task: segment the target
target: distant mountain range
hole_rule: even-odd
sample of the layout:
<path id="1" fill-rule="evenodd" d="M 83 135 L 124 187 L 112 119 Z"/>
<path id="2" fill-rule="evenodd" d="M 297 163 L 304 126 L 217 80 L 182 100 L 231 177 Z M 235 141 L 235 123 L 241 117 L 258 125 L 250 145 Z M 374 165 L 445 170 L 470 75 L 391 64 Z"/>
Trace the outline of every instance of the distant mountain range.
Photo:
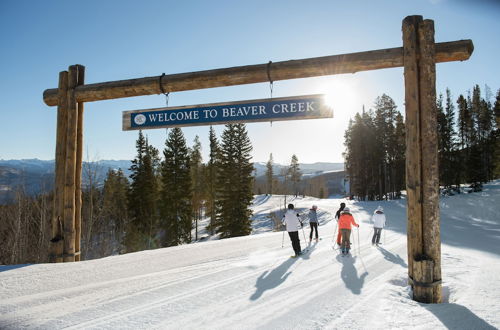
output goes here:
<path id="1" fill-rule="evenodd" d="M 327 172 L 344 171 L 344 163 L 338 163 L 318 162 L 310 164 L 304 163 L 300 163 L 299 167 L 304 177 L 310 176 L 314 176 L 326 173 Z M 266 163 L 261 162 L 257 162 L 253 164 L 256 171 L 257 177 L 261 176 L 265 174 L 267 170 Z M 289 165 L 273 164 L 273 171 L 274 175 L 279 177 L 282 172 L 282 170 L 288 168 Z"/>
<path id="2" fill-rule="evenodd" d="M 21 160 L 0 160 L 0 204 L 8 203 L 14 200 L 16 192 L 20 189 L 24 190 L 28 194 L 33 195 L 43 192 L 47 192 L 53 189 L 54 179 L 54 160 L 23 159 Z M 127 178 L 130 174 L 129 169 L 131 165 L 131 161 L 127 160 L 102 160 L 90 163 L 84 162 L 82 172 L 82 185 L 88 184 L 89 173 L 93 173 L 94 180 L 102 184 L 109 169 L 121 169 Z M 299 164 L 299 166 L 304 178 L 311 177 L 331 172 L 344 171 L 344 163 L 335 163 L 319 162 L 310 164 Z M 266 163 L 256 162 L 254 165 L 257 177 L 264 175 L 266 171 Z M 288 165 L 273 164 L 273 169 L 274 175 L 278 177 L 284 168 L 288 167 Z"/>
<path id="3" fill-rule="evenodd" d="M 20 160 L 0 160 L 0 204 L 9 203 L 14 199 L 17 191 L 21 190 L 30 195 L 35 195 L 41 192 L 47 192 L 53 189 L 54 181 L 54 171 L 55 163 L 53 159 L 49 161 L 36 159 L 24 159 Z M 117 161 L 113 160 L 104 160 L 93 163 L 83 162 L 82 176 L 83 186 L 88 182 L 89 173 L 93 173 L 94 180 L 101 184 L 103 183 L 107 172 L 109 168 L 116 169 L 121 168 L 127 177 L 130 173 L 129 169 L 131 165 L 131 161 L 121 160 Z"/>

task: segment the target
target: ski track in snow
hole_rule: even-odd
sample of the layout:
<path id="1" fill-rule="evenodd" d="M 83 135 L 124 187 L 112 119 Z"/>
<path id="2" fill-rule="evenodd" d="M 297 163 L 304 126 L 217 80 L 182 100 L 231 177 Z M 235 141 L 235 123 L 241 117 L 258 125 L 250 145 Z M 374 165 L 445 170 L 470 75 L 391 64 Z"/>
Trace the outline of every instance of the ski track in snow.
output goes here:
<path id="1" fill-rule="evenodd" d="M 0 329 L 201 329 L 420 329 L 493 329 L 500 325 L 500 317 L 491 311 L 500 298 L 498 284 L 492 287 L 487 283 L 497 283 L 500 251 L 493 251 L 487 243 L 496 241 L 490 237 L 481 244 L 464 249 L 456 244 L 442 246 L 443 290 L 446 304 L 427 305 L 413 302 L 407 280 L 406 222 L 404 201 L 379 202 L 347 202 L 361 228 L 353 230 L 351 256 L 343 257 L 332 246 L 335 226 L 334 215 L 341 200 L 329 199 L 297 198 L 293 201 L 303 215 L 312 204 L 318 205 L 321 241 L 309 243 L 309 252 L 296 259 L 288 258 L 293 251 L 287 234 L 282 247 L 282 232 L 261 232 L 265 226 L 264 215 L 278 210 L 282 200 L 277 196 L 256 199 L 254 212 L 259 218 L 259 234 L 224 240 L 217 240 L 69 264 L 41 264 L 0 272 Z M 381 248 L 371 246 L 372 229 L 369 221 L 372 211 L 381 203 L 385 206 L 389 228 L 383 232 Z M 474 219 L 474 231 L 482 230 L 483 225 L 494 231 L 500 229 L 493 211 Z M 457 206 L 463 197 L 443 201 L 454 221 L 461 220 Z M 462 222 L 449 237 L 465 236 Z M 300 245 L 305 248 L 303 238 L 310 233 L 306 224 Z M 443 217 L 443 232 L 447 233 L 447 218 Z M 497 190 L 492 189 L 490 198 L 494 199 Z"/>

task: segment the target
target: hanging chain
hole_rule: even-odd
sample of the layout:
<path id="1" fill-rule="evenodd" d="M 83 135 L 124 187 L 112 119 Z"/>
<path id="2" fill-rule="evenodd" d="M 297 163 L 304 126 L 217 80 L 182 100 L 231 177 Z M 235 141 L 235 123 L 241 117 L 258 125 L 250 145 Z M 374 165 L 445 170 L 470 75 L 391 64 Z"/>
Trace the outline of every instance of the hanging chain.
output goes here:
<path id="1" fill-rule="evenodd" d="M 271 99 L 273 96 L 273 81 L 271 77 L 270 69 L 271 67 L 272 61 L 269 61 L 267 65 L 267 73 L 268 79 L 270 83 L 270 89 Z"/>
<path id="2" fill-rule="evenodd" d="M 272 80 L 270 71 L 271 67 L 272 61 L 269 61 L 267 65 L 267 73 L 268 79 L 270 83 L 270 97 L 272 100 L 273 96 L 273 80 Z M 270 126 L 272 127 L 272 119 L 270 122 Z"/>
<path id="3" fill-rule="evenodd" d="M 166 99 L 166 107 L 168 107 L 169 101 L 169 96 L 170 92 L 165 92 L 165 91 L 162 84 L 162 78 L 166 75 L 163 72 L 159 79 L 159 85 L 161 93 L 165 95 Z M 166 129 L 166 135 L 168 138 L 168 126 Z"/>
<path id="4" fill-rule="evenodd" d="M 159 85 L 161 93 L 165 95 L 166 99 L 166 106 L 168 107 L 169 100 L 169 96 L 170 92 L 165 92 L 165 91 L 162 84 L 162 78 L 166 75 L 163 72 L 159 79 Z"/>

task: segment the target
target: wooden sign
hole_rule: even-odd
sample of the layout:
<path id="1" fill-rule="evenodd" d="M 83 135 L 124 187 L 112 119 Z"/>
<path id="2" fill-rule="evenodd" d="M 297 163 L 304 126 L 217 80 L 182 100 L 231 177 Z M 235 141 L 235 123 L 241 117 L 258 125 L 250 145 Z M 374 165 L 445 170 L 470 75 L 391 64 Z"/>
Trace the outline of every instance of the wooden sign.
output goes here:
<path id="1" fill-rule="evenodd" d="M 123 130 L 138 130 L 162 128 L 191 126 L 212 125 L 235 123 L 262 122 L 327 118 L 333 118 L 333 109 L 325 103 L 325 98 L 323 94 L 310 95 L 265 99 L 198 105 L 158 108 L 128 111 L 123 111 Z"/>

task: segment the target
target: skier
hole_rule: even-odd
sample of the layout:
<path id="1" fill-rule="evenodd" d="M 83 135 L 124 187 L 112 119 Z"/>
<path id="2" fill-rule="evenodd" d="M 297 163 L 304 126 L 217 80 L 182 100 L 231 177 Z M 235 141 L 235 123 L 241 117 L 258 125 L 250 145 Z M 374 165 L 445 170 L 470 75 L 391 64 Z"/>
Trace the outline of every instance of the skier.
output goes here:
<path id="1" fill-rule="evenodd" d="M 340 207 L 336 213 L 335 217 L 338 224 L 338 222 L 340 218 L 341 213 L 344 209 L 346 205 L 346 204 L 342 202 L 340 205 Z M 340 247 L 341 243 L 341 232 L 342 231 L 338 230 L 337 239 L 337 243 Z"/>
<path id="2" fill-rule="evenodd" d="M 341 246 L 343 255 L 348 255 L 350 247 L 350 243 L 351 225 L 354 225 L 359 228 L 359 224 L 357 224 L 352 216 L 348 207 L 345 207 L 341 213 L 338 224 L 339 224 L 340 231 L 342 235 L 342 239 Z"/>
<path id="3" fill-rule="evenodd" d="M 308 217 L 309 215 L 310 233 L 310 242 L 311 242 L 313 235 L 313 230 L 315 230 L 316 242 L 318 242 L 318 223 L 317 214 L 316 209 L 317 211 L 317 206 L 315 205 L 313 205 L 309 212 Z"/>
<path id="4" fill-rule="evenodd" d="M 380 243 L 380 239 L 382 230 L 385 226 L 386 219 L 385 215 L 381 206 L 378 206 L 373 215 L 372 218 L 374 233 L 372 239 L 372 245 L 377 245 L 377 247 Z"/>
<path id="5" fill-rule="evenodd" d="M 288 204 L 288 209 L 283 217 L 282 223 L 286 225 L 286 229 L 290 237 L 295 254 L 294 258 L 302 254 L 298 232 L 299 228 L 302 224 L 299 219 L 297 215 L 294 211 L 294 204 Z"/>

